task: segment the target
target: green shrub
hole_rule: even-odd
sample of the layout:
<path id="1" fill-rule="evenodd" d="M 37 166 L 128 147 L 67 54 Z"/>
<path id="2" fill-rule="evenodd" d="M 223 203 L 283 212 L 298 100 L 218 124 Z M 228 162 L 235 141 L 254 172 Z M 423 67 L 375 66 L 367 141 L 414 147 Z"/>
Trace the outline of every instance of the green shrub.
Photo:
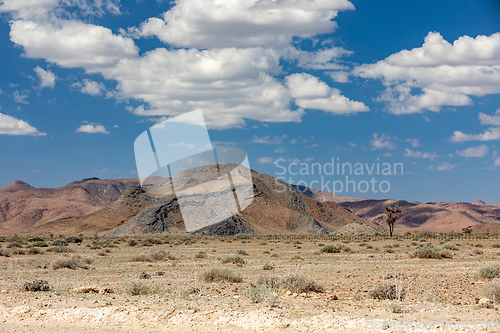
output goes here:
<path id="1" fill-rule="evenodd" d="M 29 249 L 28 249 L 26 253 L 29 255 L 34 255 L 44 253 L 39 249 L 34 247 Z"/>
<path id="2" fill-rule="evenodd" d="M 68 244 L 69 243 L 65 240 L 61 239 L 57 239 L 53 240 L 50 244 L 52 246 L 67 246 Z"/>
<path id="3" fill-rule="evenodd" d="M 341 248 L 339 246 L 331 245 L 327 245 L 321 248 L 321 252 L 328 253 L 339 253 L 341 252 Z"/>

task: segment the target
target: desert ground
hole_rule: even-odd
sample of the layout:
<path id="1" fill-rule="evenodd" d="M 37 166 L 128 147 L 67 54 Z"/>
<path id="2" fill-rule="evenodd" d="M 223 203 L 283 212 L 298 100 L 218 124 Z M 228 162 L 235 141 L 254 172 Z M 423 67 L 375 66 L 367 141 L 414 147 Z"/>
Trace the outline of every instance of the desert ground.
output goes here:
<path id="1" fill-rule="evenodd" d="M 495 298 L 500 292 L 500 284 L 494 278 L 500 274 L 500 238 L 488 235 L 475 239 L 461 239 L 450 236 L 421 235 L 415 234 L 410 237 L 365 236 L 361 239 L 330 240 L 322 236 L 286 237 L 275 239 L 260 236 L 192 237 L 180 235 L 157 235 L 109 238 L 99 237 L 5 237 L 0 238 L 0 332 L 302 332 L 401 332 L 410 331 L 451 332 L 459 331 L 499 332 L 500 318 Z M 420 258 L 430 254 L 438 259 Z"/>

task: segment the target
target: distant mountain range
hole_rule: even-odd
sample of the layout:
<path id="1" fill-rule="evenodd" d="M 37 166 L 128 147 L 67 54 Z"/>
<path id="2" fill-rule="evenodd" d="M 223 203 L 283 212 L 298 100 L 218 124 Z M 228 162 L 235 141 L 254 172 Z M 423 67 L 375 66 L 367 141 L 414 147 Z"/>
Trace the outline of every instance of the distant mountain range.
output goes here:
<path id="1" fill-rule="evenodd" d="M 277 234 L 310 233 L 314 234 L 323 233 L 346 234 L 385 232 L 384 210 L 387 205 L 399 204 L 403 212 L 396 224 L 396 232 L 423 230 L 442 232 L 456 231 L 461 232 L 463 228 L 472 226 L 473 232 L 500 232 L 500 204 L 488 205 L 480 201 L 472 203 L 427 203 L 340 197 L 328 192 L 322 192 L 299 186 L 291 186 L 271 176 L 251 171 L 254 188 L 254 199 L 251 205 L 234 217 L 194 232 L 198 234 L 225 235 L 244 233 Z M 168 232 L 185 233 L 184 222 L 175 196 L 154 197 L 147 194 L 138 185 L 138 179 L 115 179 L 105 180 L 91 178 L 75 182 L 59 188 L 35 188 L 24 182 L 16 180 L 0 188 L 0 234 L 28 233 L 33 234 L 73 234 L 77 233 L 111 235 L 140 234 Z M 195 170 L 183 175 L 183 182 L 193 187 L 200 182 Z"/>
<path id="2" fill-rule="evenodd" d="M 386 228 L 386 224 L 384 218 L 384 210 L 386 206 L 398 204 L 402 208 L 402 213 L 400 218 L 395 225 L 395 231 L 398 232 L 425 230 L 437 232 L 462 232 L 462 229 L 471 226 L 474 233 L 495 233 L 500 232 L 500 204 L 486 204 L 480 200 L 472 203 L 460 202 L 431 202 L 423 203 L 415 201 L 394 200 L 390 199 L 382 200 L 344 197 L 337 196 L 330 192 L 318 191 L 297 185 L 297 189 L 303 193 L 325 204 L 331 203 L 335 203 L 347 208 L 358 216 L 370 222 L 374 225 L 379 227 Z"/>

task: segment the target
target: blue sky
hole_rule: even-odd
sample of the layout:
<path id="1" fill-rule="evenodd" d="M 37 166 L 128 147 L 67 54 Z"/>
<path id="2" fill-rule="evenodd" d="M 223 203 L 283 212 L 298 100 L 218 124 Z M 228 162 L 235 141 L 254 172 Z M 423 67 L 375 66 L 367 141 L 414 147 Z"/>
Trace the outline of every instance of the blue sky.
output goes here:
<path id="1" fill-rule="evenodd" d="M 316 188 L 333 190 L 334 180 L 339 195 L 376 198 L 393 198 L 424 201 L 473 201 L 500 202 L 500 146 L 500 6 L 496 0 L 418 1 L 277 0 L 213 1 L 208 0 L 158 1 L 4 0 L 0 7 L 1 70 L 0 75 L 0 186 L 19 178 L 37 187 L 54 187 L 87 177 L 114 178 L 136 177 L 133 143 L 138 135 L 156 122 L 197 109 L 203 110 L 212 141 L 219 146 L 237 146 L 247 151 L 251 167 L 257 171 Z M 364 175 L 311 173 L 312 166 L 326 168 L 332 160 L 364 168 Z M 404 171 L 396 175 L 368 174 L 367 168 L 374 164 L 404 165 Z M 373 181 L 384 185 L 364 191 L 366 184 Z M 352 181 L 350 191 L 344 191 L 348 180 Z"/>

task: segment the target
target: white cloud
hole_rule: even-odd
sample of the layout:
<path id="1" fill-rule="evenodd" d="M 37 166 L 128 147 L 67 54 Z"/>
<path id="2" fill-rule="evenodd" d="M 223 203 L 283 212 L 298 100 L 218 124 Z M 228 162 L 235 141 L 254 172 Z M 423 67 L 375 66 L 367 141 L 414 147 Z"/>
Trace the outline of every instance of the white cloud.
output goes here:
<path id="1" fill-rule="evenodd" d="M 369 108 L 362 102 L 353 101 L 342 95 L 338 89 L 332 88 L 312 75 L 304 73 L 298 73 L 287 76 L 285 79 L 286 84 L 290 90 L 290 94 L 295 100 L 295 104 L 304 109 L 314 109 L 337 114 L 345 114 L 369 111 Z"/>
<path id="2" fill-rule="evenodd" d="M 261 164 L 273 164 L 275 160 L 276 159 L 274 159 L 270 157 L 260 157 L 262 158 L 258 158 L 258 163 Z"/>
<path id="3" fill-rule="evenodd" d="M 420 142 L 418 138 L 411 138 L 413 139 L 409 139 L 405 140 L 405 141 L 410 143 L 412 147 L 418 147 L 420 146 Z"/>
<path id="4" fill-rule="evenodd" d="M 270 144 L 268 145 L 276 144 L 280 144 L 284 141 L 283 140 L 287 138 L 287 136 L 288 135 L 284 134 L 280 136 L 275 136 L 272 138 L 269 136 L 259 137 L 255 135 L 253 137 L 253 142 L 255 143 Z"/>
<path id="5" fill-rule="evenodd" d="M 105 134 L 109 134 L 109 133 L 105 128 L 105 127 L 99 124 L 90 123 L 90 124 L 81 125 L 76 131 L 77 132 L 88 133 L 97 134 L 95 133 Z"/>
<path id="6" fill-rule="evenodd" d="M 15 18 L 36 19 L 46 19 L 52 16 L 56 13 L 67 16 L 86 15 L 101 16 L 106 13 L 116 14 L 120 14 L 120 7 L 119 0 L 3 0 L 0 4 L 0 13 L 5 12 L 11 13 Z"/>
<path id="7" fill-rule="evenodd" d="M 26 122 L 22 120 L 15 118 L 11 116 L 0 113 L 0 134 L 5 135 L 25 135 L 40 136 L 44 136 L 47 134 L 39 132 L 35 127 L 30 125 Z"/>
<path id="8" fill-rule="evenodd" d="M 460 131 L 455 131 L 451 137 L 451 141 L 455 142 L 478 141 L 485 141 L 500 140 L 500 128 L 492 127 L 487 130 L 486 129 L 483 133 L 477 134 L 467 134 Z"/>
<path id="9" fill-rule="evenodd" d="M 49 70 L 45 70 L 38 66 L 34 68 L 34 70 L 38 77 L 41 82 L 40 83 L 40 87 L 42 88 L 46 87 L 53 88 L 55 87 L 56 76 Z"/>
<path id="10" fill-rule="evenodd" d="M 280 147 L 276 149 L 275 148 L 274 153 L 279 153 L 277 154 L 283 153 L 287 150 L 286 149 L 285 147 Z"/>
<path id="11" fill-rule="evenodd" d="M 404 156 L 407 157 L 419 158 L 428 159 L 434 160 L 435 158 L 439 157 L 439 155 L 435 153 L 423 152 L 417 151 L 413 151 L 407 148 L 405 151 L 405 152 Z"/>
<path id="12" fill-rule="evenodd" d="M 333 47 L 309 52 L 296 49 L 291 42 L 293 36 L 308 37 L 333 31 L 337 25 L 333 20 L 340 10 L 351 10 L 355 8 L 348 0 L 248 0 L 242 1 L 212 0 L 186 0 L 177 2 L 161 19 L 151 18 L 132 33 L 135 37 L 155 36 L 175 47 L 153 49 L 141 55 L 133 40 L 125 34 L 117 35 L 105 27 L 78 21 L 78 15 L 71 13 L 68 8 L 76 7 L 80 13 L 99 15 L 104 11 L 119 13 L 118 1 L 96 0 L 89 2 L 78 0 L 39 1 L 21 0 L 19 4 L 6 0 L 0 10 L 12 14 L 10 37 L 12 42 L 23 47 L 25 56 L 31 58 L 42 58 L 61 67 L 82 68 L 88 73 L 100 73 L 105 79 L 117 81 L 117 89 L 105 95 L 120 100 L 134 99 L 141 104 L 130 112 L 140 116 L 176 116 L 192 110 L 202 109 L 209 128 L 243 127 L 248 119 L 269 122 L 300 122 L 305 109 L 321 110 L 335 114 L 342 114 L 369 111 L 367 105 L 349 99 L 311 75 L 299 82 L 277 79 L 283 73 L 279 62 L 286 58 L 305 68 L 345 71 L 348 67 L 338 64 L 338 58 L 353 53 L 340 47 Z M 98 83 L 88 80 L 76 86 L 84 93 L 98 96 L 105 88 Z M 306 88 L 307 84 L 327 86 L 323 95 L 294 97 Z"/>
<path id="13" fill-rule="evenodd" d="M 278 1 L 266 0 L 225 1 L 209 0 L 185 0 L 176 2 L 175 6 L 163 14 L 163 18 L 150 18 L 135 31 L 135 35 L 146 36 L 155 36 L 164 42 L 178 47 L 199 48 L 228 47 L 256 47 L 265 46 L 278 49 L 288 45 L 292 36 L 309 37 L 319 34 L 329 33 L 335 30 L 338 24 L 331 20 L 337 16 L 338 11 L 345 10 L 353 10 L 354 6 L 348 0 L 282 0 Z"/>
<path id="14" fill-rule="evenodd" d="M 11 41 L 24 47 L 25 55 L 30 58 L 43 58 L 62 67 L 77 68 L 83 68 L 90 72 L 95 72 L 117 64 L 120 60 L 132 58 L 138 56 L 138 48 L 130 38 L 114 35 L 110 29 L 104 27 L 76 21 L 64 20 L 58 20 L 54 23 L 45 22 L 41 23 L 25 20 L 16 20 L 11 22 L 11 28 L 10 35 Z"/>
<path id="15" fill-rule="evenodd" d="M 29 102 L 25 100 L 28 98 L 28 92 L 24 93 L 19 93 L 19 91 L 14 91 L 13 94 L 13 98 L 16 103 L 27 104 L 29 104 Z"/>
<path id="16" fill-rule="evenodd" d="M 349 79 L 350 73 L 346 71 L 341 71 L 331 71 L 324 73 L 330 76 L 335 82 L 344 83 L 349 82 Z"/>
<path id="17" fill-rule="evenodd" d="M 373 138 L 370 142 L 372 149 L 395 149 L 395 146 L 390 137 L 384 134 L 383 135 L 379 137 L 378 134 L 373 134 Z"/>
<path id="18" fill-rule="evenodd" d="M 488 153 L 489 149 L 486 145 L 479 145 L 462 150 L 458 150 L 456 153 L 460 156 L 465 157 L 476 157 L 478 158 L 483 157 Z"/>
<path id="19" fill-rule="evenodd" d="M 72 87 L 78 88 L 80 92 L 94 96 L 96 96 L 101 95 L 105 88 L 104 84 L 92 80 L 86 79 L 84 79 L 83 82 L 77 82 L 73 84 L 72 83 Z"/>
<path id="20" fill-rule="evenodd" d="M 494 165 L 495 167 L 500 166 L 500 157 L 497 157 L 495 160 Z"/>
<path id="21" fill-rule="evenodd" d="M 438 32 L 429 32 L 422 47 L 398 52 L 377 63 L 362 65 L 354 69 L 353 74 L 365 78 L 380 79 L 387 87 L 378 100 L 386 103 L 389 112 L 396 114 L 418 113 L 427 110 L 438 112 L 444 106 L 458 106 L 469 105 L 473 102 L 470 96 L 481 96 L 500 93 L 500 32 L 489 36 L 478 36 L 474 38 L 463 36 L 450 45 Z"/>
<path id="22" fill-rule="evenodd" d="M 456 164 L 448 163 L 450 162 L 446 162 L 441 164 L 440 164 L 435 167 L 435 170 L 438 171 L 449 171 L 455 168 L 456 166 Z"/>
<path id="23" fill-rule="evenodd" d="M 488 115 L 484 113 L 480 112 L 479 115 L 480 123 L 483 125 L 487 125 L 500 126 L 500 109 L 498 109 L 495 113 L 494 115 Z"/>
<path id="24" fill-rule="evenodd" d="M 103 72 L 105 78 L 117 80 L 119 95 L 144 101 L 149 106 L 141 106 L 133 110 L 135 114 L 147 116 L 162 115 L 176 115 L 197 109 L 203 110 L 207 125 L 213 128 L 225 128 L 245 125 L 245 118 L 268 122 L 299 122 L 304 110 L 290 110 L 290 97 L 285 87 L 275 78 L 268 73 L 275 74 L 280 73 L 279 56 L 274 51 L 259 48 L 245 49 L 234 48 L 203 50 L 190 49 L 168 50 L 161 48 L 149 52 L 139 59 L 124 59 L 118 65 Z"/>

